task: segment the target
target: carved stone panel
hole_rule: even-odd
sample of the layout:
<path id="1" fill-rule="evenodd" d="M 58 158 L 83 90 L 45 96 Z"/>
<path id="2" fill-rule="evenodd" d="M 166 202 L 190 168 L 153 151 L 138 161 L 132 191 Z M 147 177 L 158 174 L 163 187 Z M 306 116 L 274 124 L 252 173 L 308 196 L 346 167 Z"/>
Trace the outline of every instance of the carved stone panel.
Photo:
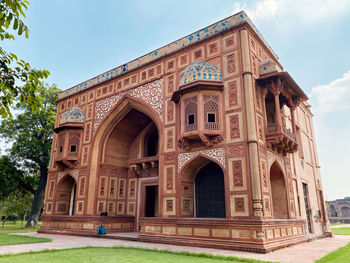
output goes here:
<path id="1" fill-rule="evenodd" d="M 246 172 L 245 161 L 244 157 L 238 157 L 234 158 L 228 158 L 228 163 L 229 181 L 230 191 L 240 191 L 245 190 L 247 189 L 246 176 Z"/>
<path id="2" fill-rule="evenodd" d="M 235 113 L 227 114 L 226 117 L 226 126 L 227 142 L 235 142 L 242 141 L 243 139 L 243 133 L 242 116 L 241 112 L 237 112 L 239 113 Z"/>
<path id="3" fill-rule="evenodd" d="M 225 149 L 223 148 L 214 148 L 216 149 L 201 150 L 192 152 L 184 153 L 180 153 L 178 156 L 178 171 L 180 171 L 183 166 L 199 155 L 202 155 L 207 156 L 216 160 L 225 168 Z"/>

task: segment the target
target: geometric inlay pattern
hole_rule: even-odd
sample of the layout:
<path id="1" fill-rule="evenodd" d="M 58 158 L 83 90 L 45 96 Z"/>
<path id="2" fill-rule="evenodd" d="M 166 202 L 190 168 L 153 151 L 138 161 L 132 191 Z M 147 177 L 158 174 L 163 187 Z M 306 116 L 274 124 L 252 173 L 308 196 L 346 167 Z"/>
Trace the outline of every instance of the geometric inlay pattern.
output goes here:
<path id="1" fill-rule="evenodd" d="M 190 65 L 186 68 L 183 71 L 180 76 L 179 85 L 179 87 L 199 80 L 208 81 L 221 81 L 221 72 L 219 68 L 215 65 L 205 62 L 200 61 L 196 61 Z"/>
<path id="2" fill-rule="evenodd" d="M 95 110 L 94 134 L 102 121 L 108 114 L 117 103 L 126 95 L 143 100 L 147 104 L 151 106 L 158 114 L 162 121 L 163 109 L 163 77 L 150 83 L 140 86 L 136 88 L 125 91 L 107 98 L 97 101 L 95 105 L 96 105 Z"/>
<path id="3" fill-rule="evenodd" d="M 74 122 L 83 123 L 85 120 L 85 115 L 83 111 L 79 108 L 78 107 L 74 107 L 70 109 L 61 114 L 60 119 L 60 124 L 63 124 L 69 122 Z"/>
<path id="4" fill-rule="evenodd" d="M 187 163 L 194 158 L 199 155 L 203 155 L 211 158 L 217 160 L 225 169 L 225 149 L 223 148 L 216 148 L 214 149 L 202 150 L 191 152 L 186 153 L 182 153 L 178 154 L 178 171 L 180 171 L 183 166 Z"/>
<path id="5" fill-rule="evenodd" d="M 277 55 L 274 52 L 249 18 L 244 11 L 238 13 L 215 23 L 210 26 L 201 29 L 193 33 L 166 45 L 147 54 L 115 68 L 99 75 L 91 79 L 64 91 L 59 94 L 59 99 L 75 94 L 96 85 L 98 85 L 113 78 L 127 73 L 144 65 L 175 52 L 205 40 L 213 36 L 229 30 L 245 22 L 247 22 L 252 28 L 260 39 L 267 47 L 276 59 L 278 59 Z"/>

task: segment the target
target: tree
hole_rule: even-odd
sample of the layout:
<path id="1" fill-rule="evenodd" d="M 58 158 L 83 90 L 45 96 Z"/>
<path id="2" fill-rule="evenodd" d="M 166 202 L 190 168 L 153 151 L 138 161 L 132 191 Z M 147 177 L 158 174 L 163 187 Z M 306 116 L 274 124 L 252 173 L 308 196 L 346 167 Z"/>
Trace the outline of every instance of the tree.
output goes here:
<path id="1" fill-rule="evenodd" d="M 15 54 L 6 52 L 1 46 L 0 49 L 0 116 L 6 119 L 7 115 L 11 115 L 10 106 L 12 106 L 17 99 L 22 105 L 26 104 L 35 108 L 37 104 L 36 87 L 40 86 L 40 80 L 48 77 L 50 73 L 46 70 L 38 70 L 31 67 L 29 63 L 19 59 Z M 26 0 L 0 0 L 0 40 L 14 40 L 15 38 L 12 32 L 22 35 L 24 33 L 27 39 L 29 36 L 29 31 L 27 27 L 20 18 L 25 16 L 24 9 L 25 11 L 30 3 Z"/>
<path id="2" fill-rule="evenodd" d="M 2 226 L 3 228 L 6 222 L 9 217 L 10 216 L 14 217 L 15 220 L 19 218 L 23 219 L 22 224 L 26 217 L 29 211 L 31 203 L 33 199 L 31 194 L 29 192 L 25 192 L 20 189 L 17 189 L 9 194 L 6 198 L 0 200 L 0 215 L 2 222 Z"/>
<path id="3" fill-rule="evenodd" d="M 8 118 L 2 121 L 0 127 L 0 135 L 8 142 L 12 142 L 12 146 L 9 152 L 11 159 L 6 161 L 10 164 L 12 161 L 12 172 L 17 175 L 10 180 L 15 180 L 18 185 L 24 189 L 32 193 L 34 196 L 32 207 L 27 223 L 27 227 L 32 227 L 36 225 L 38 221 L 43 200 L 47 179 L 54 125 L 56 114 L 56 101 L 60 91 L 55 85 L 49 87 L 42 85 L 37 88 L 36 96 L 41 100 L 36 102 L 35 110 L 30 105 L 17 103 L 16 109 L 22 112 L 13 118 Z M 5 172 L 0 172 L 0 176 L 4 176 Z"/>

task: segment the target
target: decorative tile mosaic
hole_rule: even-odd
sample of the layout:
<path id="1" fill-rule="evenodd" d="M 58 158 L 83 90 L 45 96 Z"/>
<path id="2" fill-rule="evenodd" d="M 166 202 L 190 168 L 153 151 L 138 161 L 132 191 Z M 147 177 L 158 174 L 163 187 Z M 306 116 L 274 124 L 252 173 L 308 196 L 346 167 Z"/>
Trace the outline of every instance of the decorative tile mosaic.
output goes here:
<path id="1" fill-rule="evenodd" d="M 196 61 L 183 70 L 182 74 L 180 75 L 179 86 L 179 87 L 190 83 L 198 80 L 213 81 L 221 81 L 221 73 L 220 69 L 216 66 L 212 64 L 206 62 Z"/>
<path id="2" fill-rule="evenodd" d="M 94 134 L 102 121 L 108 114 L 117 103 L 126 95 L 143 100 L 147 104 L 151 106 L 158 114 L 161 120 L 163 115 L 163 78 L 154 81 L 150 83 L 137 87 L 101 100 L 97 101 L 95 107 L 95 120 L 93 128 L 94 128 Z"/>
<path id="3" fill-rule="evenodd" d="M 199 155 L 203 155 L 209 157 L 218 161 L 225 169 L 225 149 L 223 148 L 216 148 L 214 149 L 202 150 L 191 152 L 178 154 L 178 172 L 180 171 L 183 166 L 193 159 Z"/>
<path id="4" fill-rule="evenodd" d="M 70 109 L 61 114 L 60 119 L 60 125 L 69 122 L 74 122 L 83 123 L 85 120 L 85 115 L 83 111 L 79 108 L 78 107 L 74 107 Z"/>
<path id="5" fill-rule="evenodd" d="M 138 68 L 150 62 L 177 51 L 191 45 L 199 42 L 207 38 L 235 27 L 245 22 L 249 24 L 259 37 L 269 49 L 276 58 L 279 59 L 272 49 L 267 43 L 261 34 L 244 11 L 242 11 L 218 22 L 193 33 L 147 54 L 134 60 L 95 77 L 78 85 L 64 91 L 59 95 L 59 99 L 75 94 L 92 86 L 96 85 L 134 69 Z"/>

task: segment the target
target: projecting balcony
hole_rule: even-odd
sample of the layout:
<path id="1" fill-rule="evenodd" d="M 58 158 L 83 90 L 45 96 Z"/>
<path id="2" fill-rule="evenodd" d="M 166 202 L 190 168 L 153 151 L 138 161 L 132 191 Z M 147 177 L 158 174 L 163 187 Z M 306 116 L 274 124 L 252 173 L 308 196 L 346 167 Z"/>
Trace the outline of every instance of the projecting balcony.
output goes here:
<path id="1" fill-rule="evenodd" d="M 159 157 L 157 156 L 151 156 L 149 157 L 145 157 L 137 159 L 134 159 L 128 160 L 129 169 L 130 173 L 137 177 L 149 177 L 158 176 L 158 171 Z"/>
<path id="2" fill-rule="evenodd" d="M 282 125 L 281 127 L 274 123 L 270 123 L 267 127 L 266 141 L 268 146 L 274 150 L 275 150 L 286 155 L 286 153 L 292 153 L 296 151 L 298 146 L 295 134 L 289 129 Z"/>

